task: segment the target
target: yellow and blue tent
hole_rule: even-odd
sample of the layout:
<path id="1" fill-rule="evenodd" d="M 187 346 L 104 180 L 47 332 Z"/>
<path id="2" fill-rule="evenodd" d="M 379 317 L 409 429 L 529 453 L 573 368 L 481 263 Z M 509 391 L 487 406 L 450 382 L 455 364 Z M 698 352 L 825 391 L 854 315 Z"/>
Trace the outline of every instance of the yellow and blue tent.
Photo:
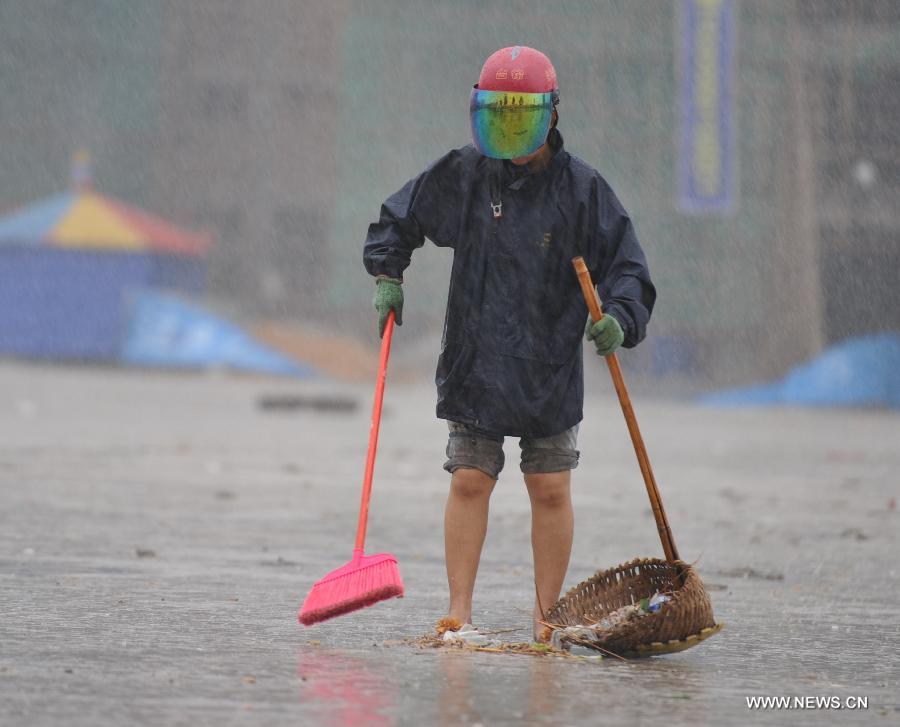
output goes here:
<path id="1" fill-rule="evenodd" d="M 96 192 L 89 185 L 83 184 L 0 218 L 0 353 L 43 358 L 101 360 L 118 358 L 133 299 L 141 290 L 166 290 L 189 294 L 203 293 L 206 283 L 206 255 L 211 245 L 211 235 L 184 230 L 147 212 Z"/>

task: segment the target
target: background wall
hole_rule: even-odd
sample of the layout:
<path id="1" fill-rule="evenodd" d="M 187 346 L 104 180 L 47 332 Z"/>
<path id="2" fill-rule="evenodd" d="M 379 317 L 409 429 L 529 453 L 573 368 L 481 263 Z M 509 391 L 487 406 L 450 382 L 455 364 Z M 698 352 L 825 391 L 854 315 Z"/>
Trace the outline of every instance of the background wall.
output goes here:
<path id="1" fill-rule="evenodd" d="M 900 156 L 900 5 L 887 1 L 735 1 L 731 108 L 736 168 L 733 208 L 725 214 L 686 215 L 678 205 L 681 57 L 684 29 L 681 4 L 649 1 L 539 3 L 519 2 L 318 2 L 206 0 L 123 3 L 99 0 L 36 2 L 0 4 L 0 211 L 64 188 L 71 151 L 82 144 L 92 149 L 97 187 L 191 227 L 213 226 L 219 240 L 211 262 L 213 302 L 249 319 L 276 319 L 371 339 L 371 283 L 361 265 L 361 242 L 383 199 L 446 150 L 469 142 L 467 96 L 485 57 L 499 46 L 521 43 L 541 48 L 555 61 L 561 87 L 560 125 L 569 150 L 601 170 L 631 213 L 661 294 L 647 343 L 625 359 L 634 372 L 708 386 L 774 377 L 832 342 L 860 333 L 900 329 L 895 283 L 900 261 L 898 187 Z M 442 320 L 451 253 L 428 246 L 415 255 L 406 286 L 408 339 L 422 341 L 423 361 L 432 365 Z"/>

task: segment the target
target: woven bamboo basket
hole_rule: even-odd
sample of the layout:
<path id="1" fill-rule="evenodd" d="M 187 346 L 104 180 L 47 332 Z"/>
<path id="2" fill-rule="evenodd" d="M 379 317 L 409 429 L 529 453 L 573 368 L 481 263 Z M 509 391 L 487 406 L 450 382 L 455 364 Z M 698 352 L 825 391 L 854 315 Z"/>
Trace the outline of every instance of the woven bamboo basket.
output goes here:
<path id="1" fill-rule="evenodd" d="M 626 657 L 670 653 L 687 649 L 721 630 L 722 625 L 715 622 L 710 599 L 696 570 L 682 561 L 676 561 L 674 565 L 659 559 L 637 559 L 598 573 L 569 590 L 547 613 L 547 620 L 555 626 L 586 626 L 596 623 L 608 614 L 624 606 L 636 603 L 657 593 L 664 593 L 671 598 L 658 611 L 620 624 L 609 630 L 595 629 L 596 638 L 590 641 L 580 639 L 575 643 Z"/>
<path id="2" fill-rule="evenodd" d="M 680 559 L 626 385 L 615 352 L 605 357 L 637 457 L 666 559 L 637 559 L 609 570 L 601 571 L 572 589 L 550 609 L 545 618 L 552 627 L 578 626 L 589 627 L 617 609 L 634 604 L 657 593 L 664 593 L 670 597 L 658 611 L 619 623 L 608 629 L 593 629 L 593 639 L 578 639 L 577 643 L 621 656 L 646 656 L 685 650 L 714 634 L 723 627 L 715 623 L 708 594 L 695 570 Z M 591 319 L 596 323 L 603 318 L 601 303 L 585 262 L 580 256 L 572 260 Z"/>

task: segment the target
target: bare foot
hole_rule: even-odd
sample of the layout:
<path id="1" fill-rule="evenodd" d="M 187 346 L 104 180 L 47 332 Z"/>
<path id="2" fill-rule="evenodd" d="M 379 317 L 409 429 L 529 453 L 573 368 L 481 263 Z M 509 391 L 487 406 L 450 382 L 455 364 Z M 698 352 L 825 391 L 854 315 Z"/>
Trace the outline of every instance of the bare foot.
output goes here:
<path id="1" fill-rule="evenodd" d="M 550 628 L 545 626 L 538 621 L 535 621 L 533 627 L 533 637 L 535 642 L 542 643 L 549 643 L 550 641 L 552 632 Z"/>

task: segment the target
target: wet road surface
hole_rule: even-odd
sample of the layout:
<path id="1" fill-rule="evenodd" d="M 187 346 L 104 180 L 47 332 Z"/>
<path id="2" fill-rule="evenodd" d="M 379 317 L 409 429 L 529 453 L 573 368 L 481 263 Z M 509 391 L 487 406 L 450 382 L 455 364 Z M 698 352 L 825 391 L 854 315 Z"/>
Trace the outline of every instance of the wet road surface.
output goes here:
<path id="1" fill-rule="evenodd" d="M 592 663 L 558 659 L 421 649 L 393 642 L 427 633 L 446 605 L 441 514 L 448 478 L 441 468 L 447 429 L 433 417 L 434 395 L 430 386 L 388 386 L 367 552 L 391 551 L 400 561 L 407 597 L 305 630 L 296 623 L 296 611 L 311 583 L 350 558 L 368 430 L 369 389 L 207 375 L 154 375 L 88 368 L 30 367 L 4 362 L 0 372 L 0 725 L 240 724 L 406 725 L 511 724 L 898 724 L 900 718 L 900 569 L 897 563 L 899 523 L 900 415 L 876 411 L 720 410 L 637 398 L 636 408 L 681 556 L 697 563 L 725 631 L 687 653 L 639 661 Z M 580 441 L 583 462 L 575 473 L 576 539 L 567 585 L 635 556 L 659 556 L 660 546 L 624 424 L 606 381 L 592 379 Z M 502 638 L 526 640 L 532 594 L 528 501 L 517 466 L 518 444 L 507 440 L 507 465 L 492 499 L 491 521 L 476 593 L 475 620 L 484 629 L 521 629 Z M 748 710 L 746 696 L 868 697 L 868 710 Z M 259 408 L 260 396 L 283 395 L 350 397 L 360 403 L 356 411 L 301 406 L 283 410 Z"/>

